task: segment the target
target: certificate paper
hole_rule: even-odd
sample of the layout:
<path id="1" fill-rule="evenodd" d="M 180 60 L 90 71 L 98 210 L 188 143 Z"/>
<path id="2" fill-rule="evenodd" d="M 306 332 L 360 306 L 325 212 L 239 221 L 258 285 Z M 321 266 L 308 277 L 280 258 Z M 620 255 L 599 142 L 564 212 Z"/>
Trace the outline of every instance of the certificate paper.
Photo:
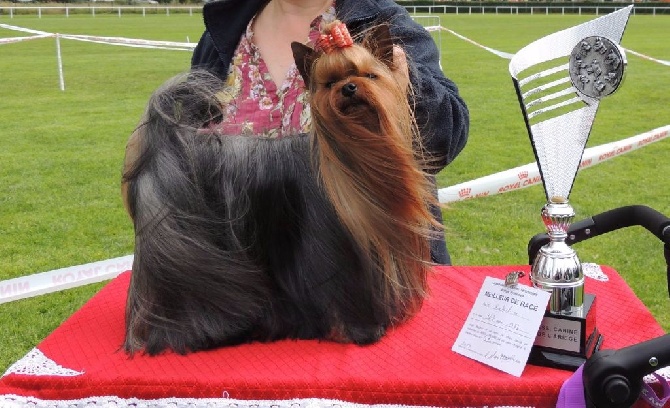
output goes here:
<path id="1" fill-rule="evenodd" d="M 507 287 L 503 280 L 487 276 L 472 309 L 452 348 L 453 351 L 518 377 L 522 374 L 542 320 L 551 293 L 521 284 Z"/>

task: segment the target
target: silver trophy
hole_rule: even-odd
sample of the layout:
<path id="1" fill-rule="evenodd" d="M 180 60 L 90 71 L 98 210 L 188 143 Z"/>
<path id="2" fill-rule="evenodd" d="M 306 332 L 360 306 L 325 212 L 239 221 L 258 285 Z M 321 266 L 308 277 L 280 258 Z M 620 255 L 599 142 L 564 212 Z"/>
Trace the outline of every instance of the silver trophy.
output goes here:
<path id="1" fill-rule="evenodd" d="M 547 201 L 540 212 L 550 240 L 541 248 L 532 264 L 530 278 L 533 285 L 551 293 L 550 301 L 529 360 L 532 363 L 570 369 L 575 369 L 598 348 L 602 340 L 595 323 L 595 297 L 584 293 L 584 277 L 581 263 L 575 252 L 565 241 L 569 227 L 576 215 L 568 200 L 594 120 L 600 99 L 613 93 L 622 82 L 626 61 L 624 51 L 618 44 L 621 39 L 633 6 L 628 6 L 612 13 L 542 38 L 521 49 L 511 60 L 509 68 L 515 87 L 542 179 Z"/>

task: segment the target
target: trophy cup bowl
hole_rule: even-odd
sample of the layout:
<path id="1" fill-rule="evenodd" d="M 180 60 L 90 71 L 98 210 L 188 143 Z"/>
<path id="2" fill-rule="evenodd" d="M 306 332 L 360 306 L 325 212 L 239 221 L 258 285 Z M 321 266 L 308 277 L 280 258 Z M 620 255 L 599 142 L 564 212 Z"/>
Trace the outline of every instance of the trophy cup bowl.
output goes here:
<path id="1" fill-rule="evenodd" d="M 526 46 L 513 56 L 509 67 L 541 176 L 547 201 L 541 211 L 541 216 L 550 239 L 549 243 L 541 248 L 532 263 L 530 277 L 533 286 L 547 291 L 551 294 L 545 315 L 529 358 L 529 363 L 566 369 L 575 371 L 599 347 L 603 339 L 596 327 L 596 298 L 584 291 L 584 277 L 581 263 L 576 253 L 565 241 L 569 227 L 576 215 L 568 200 L 601 98 L 612 94 L 621 84 L 626 63 L 625 55 L 619 45 L 632 8 L 628 6 L 609 14 L 542 38 Z"/>

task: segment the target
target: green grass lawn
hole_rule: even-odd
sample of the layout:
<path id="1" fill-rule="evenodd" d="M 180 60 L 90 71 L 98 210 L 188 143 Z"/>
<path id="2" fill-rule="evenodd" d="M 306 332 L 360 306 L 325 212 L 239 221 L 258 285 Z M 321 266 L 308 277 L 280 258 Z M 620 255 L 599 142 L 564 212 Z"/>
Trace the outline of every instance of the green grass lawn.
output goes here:
<path id="1" fill-rule="evenodd" d="M 134 233 L 119 198 L 120 173 L 126 139 L 137 122 L 152 91 L 165 80 L 189 68 L 189 52 L 130 48 L 61 40 L 66 90 L 59 90 L 55 39 L 42 39 L 0 46 L 0 281 L 29 274 L 131 254 Z M 440 186 L 445 187 L 534 161 L 533 155 L 508 70 L 509 61 L 443 31 L 441 38 L 444 72 L 457 83 L 472 112 L 470 140 L 464 151 L 439 177 Z M 527 239 L 543 230 L 539 214 L 545 194 L 538 185 L 521 191 L 450 204 L 444 211 L 450 250 L 456 265 L 525 264 Z M 579 173 L 570 198 L 579 219 L 623 205 L 644 204 L 670 215 L 670 140 L 664 140 Z M 601 103 L 588 147 L 633 136 L 670 123 L 668 87 L 670 83 L 670 68 L 629 54 L 627 76 L 621 90 Z M 666 330 L 670 329 L 670 314 L 661 242 L 641 228 L 631 228 L 576 245 L 581 261 L 611 265 L 618 270 Z M 17 16 L 0 15 L 0 22 L 50 32 L 196 42 L 203 29 L 201 15 L 117 15 Z M 0 305 L 0 373 L 38 343 L 98 290 L 103 283 Z M 544 35 L 591 19 L 587 16 L 442 15 L 440 24 L 485 46 L 510 53 Z M 623 39 L 623 46 L 658 59 L 670 60 L 670 45 L 666 40 L 668 16 L 632 16 Z M 0 38 L 22 34 L 1 28 Z"/>

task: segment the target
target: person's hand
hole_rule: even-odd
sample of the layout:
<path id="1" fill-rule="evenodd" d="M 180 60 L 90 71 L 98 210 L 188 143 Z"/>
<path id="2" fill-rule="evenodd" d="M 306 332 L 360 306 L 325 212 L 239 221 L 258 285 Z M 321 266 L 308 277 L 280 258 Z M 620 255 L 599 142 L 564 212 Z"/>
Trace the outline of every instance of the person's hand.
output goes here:
<path id="1" fill-rule="evenodd" d="M 394 45 L 393 50 L 393 73 L 396 79 L 403 89 L 407 89 L 409 85 L 410 81 L 409 74 L 409 69 L 406 55 L 403 49 L 398 45 Z"/>

